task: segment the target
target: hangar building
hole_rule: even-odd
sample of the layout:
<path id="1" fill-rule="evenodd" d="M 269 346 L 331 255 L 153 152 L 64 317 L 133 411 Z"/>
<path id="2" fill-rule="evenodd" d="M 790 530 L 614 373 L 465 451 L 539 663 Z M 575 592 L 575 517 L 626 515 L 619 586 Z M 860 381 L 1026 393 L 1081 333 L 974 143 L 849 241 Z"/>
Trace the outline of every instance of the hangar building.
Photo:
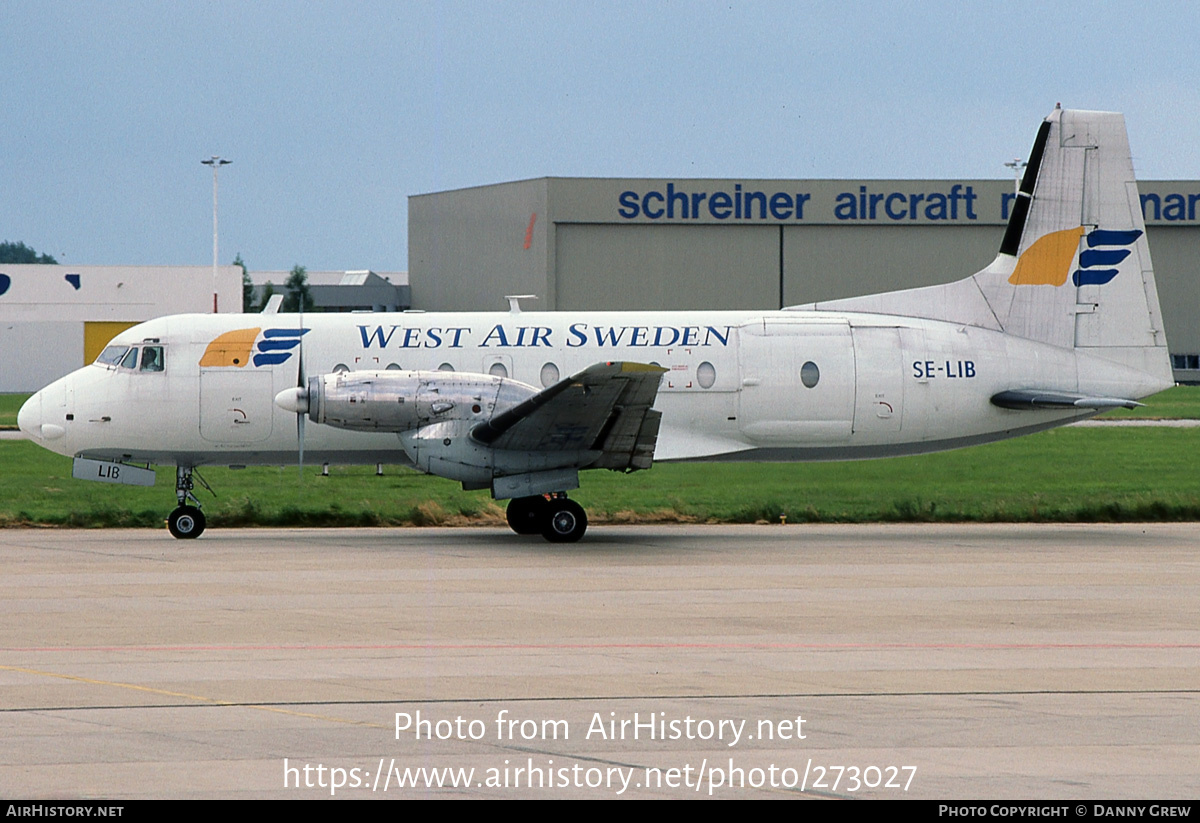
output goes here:
<path id="1" fill-rule="evenodd" d="M 0 392 L 32 392 L 93 360 L 115 335 L 138 323 L 163 315 L 212 312 L 212 266 L 104 266 L 0 264 L 0 364 Z M 410 307 L 406 272 L 379 273 L 366 271 L 309 272 L 310 291 L 316 311 L 397 311 Z M 218 309 L 223 313 L 243 311 L 242 270 L 237 265 L 218 266 Z M 281 295 L 289 272 L 249 272 L 255 287 L 255 302 L 260 303 L 268 283 Z"/>
<path id="2" fill-rule="evenodd" d="M 1015 191 L 1012 180 L 772 180 L 539 178 L 409 197 L 409 274 L 413 305 L 428 311 L 503 310 L 505 294 L 535 294 L 540 302 L 523 304 L 527 310 L 764 309 L 942 283 L 968 276 L 990 263 L 999 248 Z M 1138 181 L 1176 380 L 1200 382 L 1200 181 Z"/>

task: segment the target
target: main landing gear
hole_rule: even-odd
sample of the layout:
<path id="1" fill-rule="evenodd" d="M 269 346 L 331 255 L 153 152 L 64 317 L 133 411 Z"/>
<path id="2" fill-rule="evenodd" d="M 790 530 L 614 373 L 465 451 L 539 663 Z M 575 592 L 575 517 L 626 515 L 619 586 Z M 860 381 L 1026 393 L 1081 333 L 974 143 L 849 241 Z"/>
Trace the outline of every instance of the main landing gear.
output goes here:
<path id="1" fill-rule="evenodd" d="M 557 493 L 553 495 L 515 498 L 510 501 L 506 511 L 507 522 L 514 532 L 524 535 L 541 534 L 550 542 L 565 543 L 578 541 L 583 535 L 587 526 L 586 513 L 580 505 L 568 499 L 564 493 Z"/>
<path id="2" fill-rule="evenodd" d="M 168 529 L 172 536 L 178 539 L 194 539 L 202 534 L 206 526 L 206 518 L 201 510 L 199 501 L 192 493 L 194 486 L 192 478 L 194 470 L 190 467 L 177 466 L 176 491 L 178 506 L 169 516 L 167 522 Z M 195 504 L 189 506 L 188 501 Z M 201 482 L 207 485 L 201 477 Z"/>

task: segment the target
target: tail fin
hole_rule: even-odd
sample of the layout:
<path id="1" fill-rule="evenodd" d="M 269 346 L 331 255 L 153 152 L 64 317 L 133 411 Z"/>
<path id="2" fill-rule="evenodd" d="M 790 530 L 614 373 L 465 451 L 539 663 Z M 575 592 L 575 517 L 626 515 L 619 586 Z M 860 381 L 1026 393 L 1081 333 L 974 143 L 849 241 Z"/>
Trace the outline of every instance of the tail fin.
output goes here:
<path id="1" fill-rule="evenodd" d="M 1169 386 L 1172 378 L 1153 271 L 1123 115 L 1115 113 L 1055 109 L 1040 126 L 999 252 L 993 263 L 972 277 L 950 284 L 803 306 L 815 310 L 864 311 L 922 317 L 985 327 L 1044 343 L 1083 350 L 1161 378 Z"/>

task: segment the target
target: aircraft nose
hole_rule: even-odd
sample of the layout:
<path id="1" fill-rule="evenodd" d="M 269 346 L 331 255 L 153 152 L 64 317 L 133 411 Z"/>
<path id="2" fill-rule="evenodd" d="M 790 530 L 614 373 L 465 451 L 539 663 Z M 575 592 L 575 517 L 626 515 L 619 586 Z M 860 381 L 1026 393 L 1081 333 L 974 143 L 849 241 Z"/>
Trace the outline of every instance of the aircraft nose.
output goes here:
<path id="1" fill-rule="evenodd" d="M 40 429 L 42 417 L 42 399 L 41 392 L 36 392 L 18 410 L 17 420 L 18 428 L 29 437 L 38 439 L 42 438 Z"/>
<path id="2" fill-rule="evenodd" d="M 43 422 L 43 396 L 41 391 L 31 396 L 18 411 L 17 420 L 19 429 L 29 437 L 36 440 L 53 440 L 62 437 L 65 433 L 65 429 L 61 426 Z"/>

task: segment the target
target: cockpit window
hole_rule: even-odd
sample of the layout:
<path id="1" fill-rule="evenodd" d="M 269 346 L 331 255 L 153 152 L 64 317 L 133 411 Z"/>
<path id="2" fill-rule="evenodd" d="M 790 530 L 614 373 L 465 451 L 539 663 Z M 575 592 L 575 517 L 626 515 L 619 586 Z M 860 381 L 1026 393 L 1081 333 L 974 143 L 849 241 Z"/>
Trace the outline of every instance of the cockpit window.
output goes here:
<path id="1" fill-rule="evenodd" d="M 142 354 L 140 372 L 163 372 L 164 366 L 163 347 L 159 346 L 144 346 Z"/>
<path id="2" fill-rule="evenodd" d="M 114 366 L 118 365 L 128 350 L 128 346 L 122 345 L 110 345 L 104 349 L 94 362 L 101 365 Z"/>
<path id="3" fill-rule="evenodd" d="M 136 367 L 138 358 L 138 350 L 136 347 L 128 350 L 127 352 L 121 361 L 120 366 L 126 369 L 133 369 Z"/>

